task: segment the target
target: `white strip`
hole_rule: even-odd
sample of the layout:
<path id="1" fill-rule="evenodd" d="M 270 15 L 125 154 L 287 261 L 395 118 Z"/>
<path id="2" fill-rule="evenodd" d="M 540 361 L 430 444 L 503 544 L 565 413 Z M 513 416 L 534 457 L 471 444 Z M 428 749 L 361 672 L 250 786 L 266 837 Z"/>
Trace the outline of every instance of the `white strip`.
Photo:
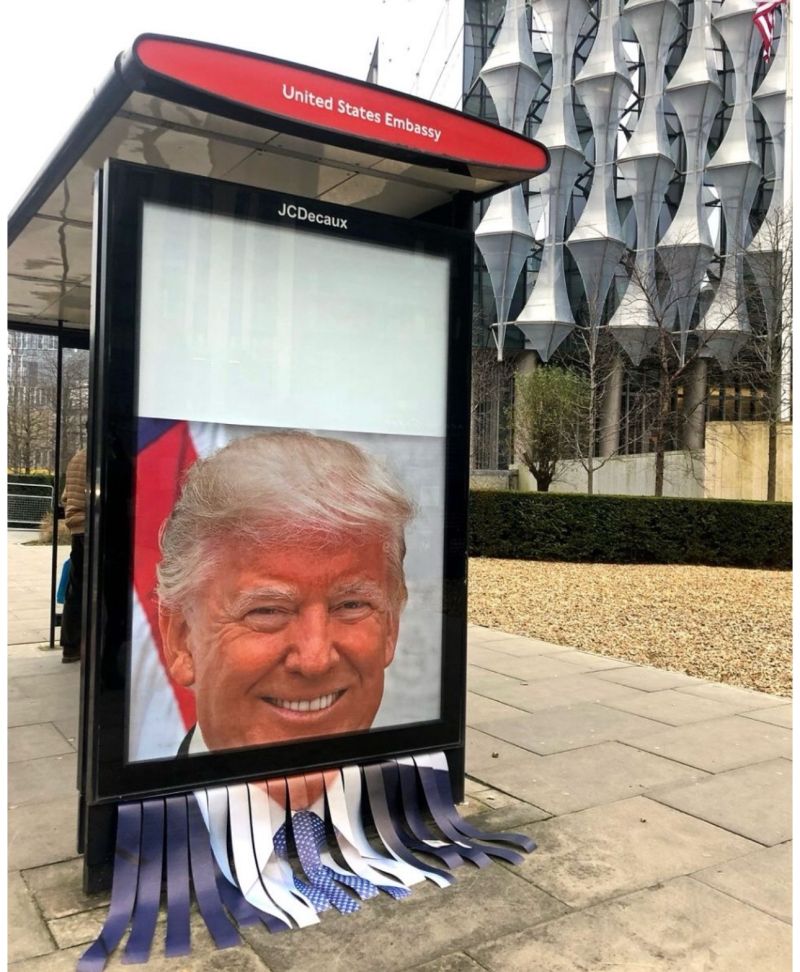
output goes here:
<path id="1" fill-rule="evenodd" d="M 262 883 L 253 848 L 253 839 L 247 785 L 242 783 L 227 788 L 229 799 L 231 844 L 238 884 L 244 896 L 253 906 L 286 922 L 287 918 L 267 893 Z"/>
<path id="2" fill-rule="evenodd" d="M 363 796 L 360 769 L 356 766 L 349 766 L 342 769 L 343 788 L 352 834 L 360 851 L 372 856 L 376 867 L 394 874 L 396 878 L 406 885 L 418 884 L 428 876 L 422 871 L 401 860 L 385 845 L 385 849 L 391 854 L 391 858 L 375 857 L 375 852 L 369 844 L 364 831 L 361 817 Z"/>
<path id="3" fill-rule="evenodd" d="M 290 915 L 300 927 L 306 927 L 319 921 L 314 905 L 294 886 L 293 873 L 287 861 L 283 868 L 274 848 L 274 834 L 283 821 L 279 809 L 274 814 L 271 810 L 271 802 L 265 790 L 257 784 L 248 784 L 253 837 L 256 863 L 264 886 L 277 905 Z"/>
<path id="4" fill-rule="evenodd" d="M 239 886 L 231 871 L 227 849 L 228 803 L 227 794 L 224 788 L 215 787 L 205 790 L 199 790 L 195 792 L 200 810 L 209 831 L 211 847 L 215 858 L 225 877 L 234 885 Z"/>

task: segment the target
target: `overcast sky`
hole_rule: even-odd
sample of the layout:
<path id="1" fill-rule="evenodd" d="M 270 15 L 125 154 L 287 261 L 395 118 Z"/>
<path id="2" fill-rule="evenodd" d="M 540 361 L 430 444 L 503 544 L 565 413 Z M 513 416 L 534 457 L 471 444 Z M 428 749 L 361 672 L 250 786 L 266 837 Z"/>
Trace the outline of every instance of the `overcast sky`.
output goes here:
<path id="1" fill-rule="evenodd" d="M 7 140 L 3 156 L 3 193 L 6 213 L 13 207 L 113 66 L 114 58 L 142 32 L 156 32 L 200 39 L 292 60 L 364 79 L 378 33 L 389 22 L 394 32 L 413 28 L 414 8 L 433 0 L 224 0 L 213 4 L 179 0 L 15 0 L 4 18 L 3 65 L 5 72 L 5 131 Z"/>

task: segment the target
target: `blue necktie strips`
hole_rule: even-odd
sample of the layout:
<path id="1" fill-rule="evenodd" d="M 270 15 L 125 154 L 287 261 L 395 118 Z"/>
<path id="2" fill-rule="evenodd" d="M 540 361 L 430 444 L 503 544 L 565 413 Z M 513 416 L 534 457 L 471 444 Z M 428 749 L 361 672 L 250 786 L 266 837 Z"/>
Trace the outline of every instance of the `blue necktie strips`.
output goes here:
<path id="1" fill-rule="evenodd" d="M 328 773 L 290 779 L 210 788 L 183 795 L 119 804 L 114 868 L 109 912 L 100 934 L 79 959 L 77 972 L 100 972 L 131 927 L 121 958 L 124 963 L 145 963 L 150 956 L 164 883 L 166 887 L 165 956 L 187 955 L 191 952 L 190 911 L 192 896 L 217 948 L 241 944 L 239 928 L 259 924 L 274 933 L 318 923 L 318 913 L 334 908 L 344 915 L 358 911 L 360 903 L 383 892 L 398 900 L 409 895 L 414 884 L 427 880 L 443 888 L 455 881 L 450 871 L 467 861 L 484 868 L 494 858 L 517 864 L 524 860 L 518 850 L 533 852 L 536 843 L 527 835 L 481 831 L 462 819 L 455 808 L 444 753 L 434 753 L 390 760 L 380 764 L 348 767 Z M 363 818 L 367 805 L 382 849 L 377 851 L 364 832 Z M 303 797 L 324 789 L 324 796 L 314 804 L 327 818 L 311 810 Z M 435 829 L 425 818 L 427 810 Z"/>

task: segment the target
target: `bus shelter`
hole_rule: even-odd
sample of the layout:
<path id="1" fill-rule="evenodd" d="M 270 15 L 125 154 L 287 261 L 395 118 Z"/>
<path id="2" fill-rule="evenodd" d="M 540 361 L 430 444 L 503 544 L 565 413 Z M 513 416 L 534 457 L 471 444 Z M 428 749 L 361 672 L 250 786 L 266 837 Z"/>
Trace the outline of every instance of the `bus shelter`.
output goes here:
<path id="1" fill-rule="evenodd" d="M 260 813 L 301 810 L 321 799 L 338 833 L 363 792 L 384 842 L 393 847 L 392 801 L 423 793 L 440 826 L 465 848 L 470 838 L 448 814 L 463 795 L 466 662 L 466 561 L 474 202 L 545 171 L 547 149 L 518 134 L 407 95 L 284 61 L 174 37 L 143 35 L 116 62 L 110 75 L 10 216 L 8 321 L 19 328 L 90 335 L 88 502 L 79 770 L 80 834 L 87 890 L 108 886 L 124 833 L 138 846 L 192 829 L 199 807 L 212 841 L 244 811 L 238 802 L 245 786 L 252 826 L 256 784 L 265 788 Z M 277 890 L 258 905 L 278 921 L 295 916 Z"/>

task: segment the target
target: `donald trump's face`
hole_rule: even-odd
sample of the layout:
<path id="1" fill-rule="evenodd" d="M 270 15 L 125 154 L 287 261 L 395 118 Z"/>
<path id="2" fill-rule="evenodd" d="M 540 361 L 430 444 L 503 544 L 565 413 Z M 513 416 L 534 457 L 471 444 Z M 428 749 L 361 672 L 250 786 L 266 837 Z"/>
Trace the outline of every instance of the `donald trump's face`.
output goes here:
<path id="1" fill-rule="evenodd" d="M 399 607 L 392 602 L 393 585 L 382 538 L 336 539 L 322 546 L 299 534 L 294 542 L 278 546 L 228 543 L 219 553 L 213 576 L 199 587 L 187 609 L 161 610 L 160 623 L 166 659 L 172 679 L 195 692 L 198 725 L 209 749 L 231 749 L 362 730 L 371 727 L 383 696 L 384 670 L 393 660 L 398 633 Z"/>

